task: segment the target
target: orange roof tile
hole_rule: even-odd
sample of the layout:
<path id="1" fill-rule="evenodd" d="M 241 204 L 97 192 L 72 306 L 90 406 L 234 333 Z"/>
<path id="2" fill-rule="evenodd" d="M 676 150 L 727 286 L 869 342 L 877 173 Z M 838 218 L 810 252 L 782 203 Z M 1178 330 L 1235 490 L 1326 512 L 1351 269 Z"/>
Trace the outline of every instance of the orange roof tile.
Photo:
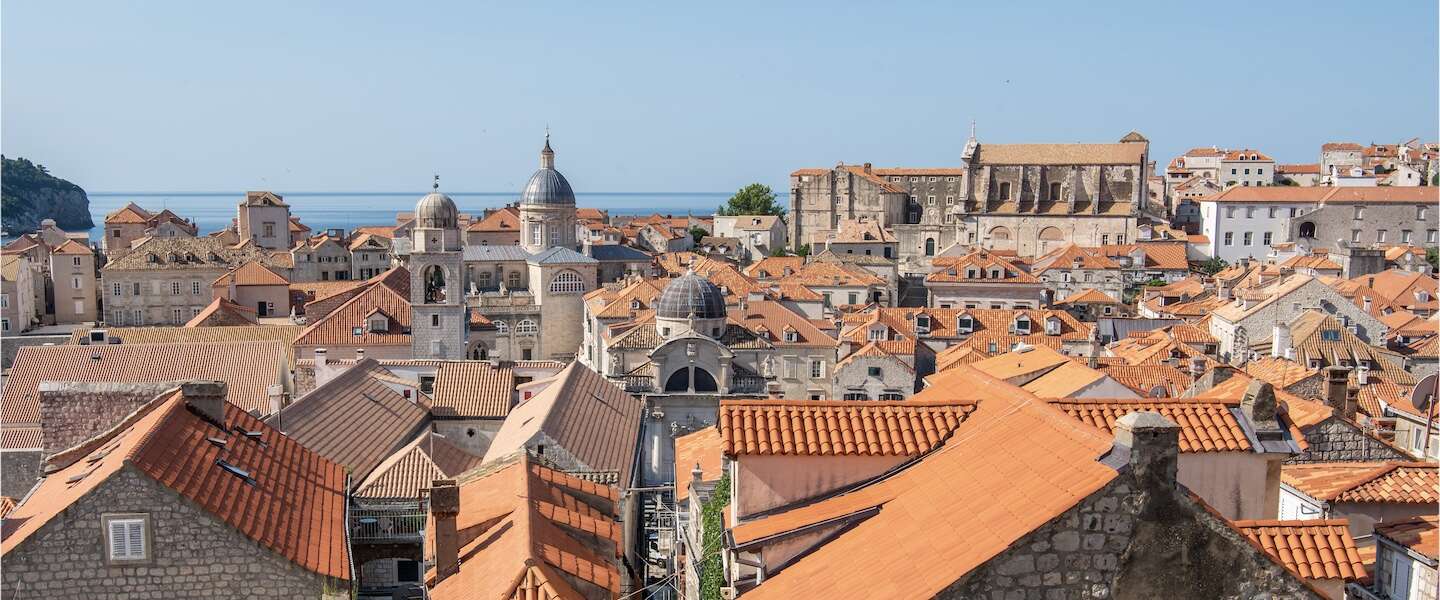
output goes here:
<path id="1" fill-rule="evenodd" d="M 257 321 L 257 309 L 241 305 L 222 297 L 216 297 L 213 301 L 183 325 L 184 328 L 212 327 L 217 326 L 254 326 Z"/>
<path id="2" fill-rule="evenodd" d="M 966 401 L 882 403 L 849 401 L 813 401 L 727 400 L 721 402 L 719 424 L 726 455 L 893 456 L 914 456 L 931 450 L 949 436 L 975 408 L 975 403 Z"/>
<path id="3" fill-rule="evenodd" d="M 1071 294 L 1065 298 L 1056 302 L 1057 305 L 1068 304 L 1092 304 L 1096 303 L 1103 304 L 1121 304 L 1119 301 L 1100 291 L 1092 288 L 1088 288 Z"/>
<path id="4" fill-rule="evenodd" d="M 481 458 L 464 451 L 445 438 L 427 430 L 417 435 L 410 443 L 388 457 L 371 471 L 364 481 L 355 487 L 354 495 L 361 498 L 384 499 L 416 499 L 438 479 L 455 477 L 481 465 Z"/>
<path id="5" fill-rule="evenodd" d="M 1161 364 L 1127 365 L 1112 364 L 1103 366 L 1099 369 L 1113 379 L 1142 396 L 1153 397 L 1153 393 L 1157 388 L 1165 390 L 1167 398 L 1178 396 L 1191 386 L 1191 376 L 1171 365 Z"/>
<path id="6" fill-rule="evenodd" d="M 675 438 L 675 493 L 674 500 L 678 502 L 688 498 L 694 469 L 698 467 L 701 471 L 701 481 L 715 481 L 721 477 L 724 462 L 723 449 L 723 438 L 718 427 L 706 427 L 706 428 Z"/>
<path id="7" fill-rule="evenodd" d="M 14 498 L 6 496 L 0 496 L 0 519 L 2 519 L 14 509 L 17 503 Z"/>
<path id="8" fill-rule="evenodd" d="M 508 206 L 494 211 L 483 219 L 473 222 L 467 227 L 465 231 L 478 232 L 519 232 L 519 213 L 518 208 Z"/>
<path id="9" fill-rule="evenodd" d="M 1391 503 L 1440 503 L 1440 479 L 1437 475 L 1437 462 L 1406 463 L 1402 462 L 1347 462 L 1342 463 L 1315 463 L 1284 465 L 1281 474 L 1282 482 L 1293 487 L 1318 500 L 1329 502 Z"/>
<path id="10" fill-rule="evenodd" d="M 410 336 L 406 331 L 411 323 L 411 307 L 408 297 L 388 285 L 379 284 L 369 286 L 305 329 L 295 340 L 294 346 L 354 346 L 365 347 L 388 346 L 407 346 L 411 344 Z M 384 331 L 372 332 L 367 323 L 367 318 L 377 311 L 387 316 L 388 326 Z M 398 267 L 390 271 L 405 271 Z"/>
<path id="11" fill-rule="evenodd" d="M 1113 435 L 1113 427 L 1117 419 L 1131 412 L 1150 411 L 1157 412 L 1180 426 L 1179 444 L 1181 452 L 1202 452 L 1251 451 L 1252 447 L 1242 427 L 1229 408 L 1239 406 L 1239 401 L 1194 398 L 1133 400 L 1127 399 L 1068 398 L 1048 401 L 1049 403 L 1077 420 L 1100 430 L 1108 435 Z"/>
<path id="12" fill-rule="evenodd" d="M 1352 582 L 1366 575 L 1364 565 L 1348 526 L 1348 519 L 1302 521 L 1253 520 L 1236 521 L 1232 524 L 1278 562 L 1304 579 L 1338 579 Z"/>
<path id="13" fill-rule="evenodd" d="M 180 494 L 221 521 L 306 570 L 348 582 L 351 571 L 346 532 L 345 486 L 347 475 L 343 469 L 261 422 L 230 402 L 224 405 L 224 422 L 220 428 L 187 409 L 187 402 L 179 390 L 158 397 L 127 418 L 126 424 L 63 454 L 52 457 L 74 461 L 46 477 L 4 521 L 2 548 L 7 555 L 62 512 L 125 467 L 133 468 Z M 249 475 L 245 480 L 220 467 L 222 460 Z M 258 441 L 241 432 L 260 432 Z M 224 440 L 223 446 L 212 443 L 210 439 Z"/>
<path id="14" fill-rule="evenodd" d="M 1434 560 L 1440 558 L 1440 534 L 1437 534 L 1437 526 L 1440 526 L 1440 518 L 1435 515 L 1423 515 L 1404 520 L 1377 524 L 1375 528 L 1375 533 L 1383 536 L 1401 545 L 1409 548 Z"/>
<path id="15" fill-rule="evenodd" d="M 483 361 L 446 361 L 439 366 L 435 374 L 432 395 L 432 414 L 441 417 L 481 418 L 502 418 L 510 412 L 515 385 L 512 369 L 506 365 L 499 366 Z"/>
<path id="16" fill-rule="evenodd" d="M 87 246 L 72 239 L 66 241 L 51 251 L 55 254 L 82 255 L 92 255 L 93 251 Z"/>

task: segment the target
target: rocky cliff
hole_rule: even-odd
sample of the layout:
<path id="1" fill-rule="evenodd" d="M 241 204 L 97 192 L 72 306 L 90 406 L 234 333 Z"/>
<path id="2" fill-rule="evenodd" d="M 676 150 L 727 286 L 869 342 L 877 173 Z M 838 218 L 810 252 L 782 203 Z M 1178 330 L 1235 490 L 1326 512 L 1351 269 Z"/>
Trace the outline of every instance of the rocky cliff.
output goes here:
<path id="1" fill-rule="evenodd" d="M 89 200 L 84 190 L 71 182 L 51 176 L 44 167 L 23 158 L 13 159 L 0 156 L 0 217 L 6 233 L 13 235 L 35 230 L 43 219 L 54 219 L 60 228 L 69 231 L 83 231 L 94 227 L 89 211 Z"/>

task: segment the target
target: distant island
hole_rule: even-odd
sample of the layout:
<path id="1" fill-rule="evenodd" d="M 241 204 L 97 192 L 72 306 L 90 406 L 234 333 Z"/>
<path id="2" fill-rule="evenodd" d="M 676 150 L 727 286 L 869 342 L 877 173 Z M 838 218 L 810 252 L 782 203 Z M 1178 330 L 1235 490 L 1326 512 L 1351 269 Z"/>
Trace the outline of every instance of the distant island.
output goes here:
<path id="1" fill-rule="evenodd" d="M 45 167 L 24 158 L 11 159 L 0 155 L 0 197 L 0 222 L 7 234 L 14 235 L 38 229 L 43 219 L 53 219 L 60 228 L 69 231 L 84 231 L 95 227 L 89 211 L 89 200 L 83 188 L 68 181 L 50 175 Z"/>

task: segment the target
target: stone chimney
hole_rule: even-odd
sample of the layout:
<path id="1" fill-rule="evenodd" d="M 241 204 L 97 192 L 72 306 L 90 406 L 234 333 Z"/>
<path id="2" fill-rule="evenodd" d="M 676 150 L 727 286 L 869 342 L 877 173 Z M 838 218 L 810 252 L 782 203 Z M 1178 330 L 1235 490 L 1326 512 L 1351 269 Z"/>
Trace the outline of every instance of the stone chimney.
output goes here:
<path id="1" fill-rule="evenodd" d="M 868 174 L 872 174 L 872 163 L 867 162 L 863 164 L 863 169 L 864 173 Z"/>
<path id="2" fill-rule="evenodd" d="M 314 380 L 316 388 L 323 385 L 335 377 L 337 368 L 328 362 L 328 351 L 324 348 L 317 348 L 314 352 Z"/>
<path id="3" fill-rule="evenodd" d="M 283 384 L 272 384 L 267 387 L 267 395 L 271 412 L 272 414 L 284 408 L 287 400 Z"/>
<path id="4" fill-rule="evenodd" d="M 1155 412 L 1134 412 L 1125 415 L 1116 421 L 1114 428 L 1115 436 L 1115 453 L 1118 457 L 1121 448 L 1128 454 L 1127 461 L 1136 482 L 1141 488 L 1152 491 L 1170 490 L 1175 488 L 1179 448 L 1178 443 L 1179 427 L 1167 418 Z"/>
<path id="5" fill-rule="evenodd" d="M 1198 378 L 1204 374 L 1205 370 L 1205 359 L 1201 356 L 1197 355 L 1190 358 L 1189 368 L 1192 378 Z"/>
<path id="6" fill-rule="evenodd" d="M 1214 387 L 1229 379 L 1233 376 L 1235 370 L 1233 366 L 1223 364 L 1219 364 L 1198 378 L 1186 395 L 1191 396 L 1197 395 Z"/>
<path id="7" fill-rule="evenodd" d="M 1282 322 L 1278 322 L 1274 325 L 1272 333 L 1271 356 L 1276 358 L 1287 356 L 1287 351 L 1291 346 L 1291 332 L 1288 324 Z"/>
<path id="8" fill-rule="evenodd" d="M 211 380 L 193 380 L 181 384 L 181 393 L 188 407 L 195 413 L 205 419 L 224 428 L 224 410 L 226 401 L 227 387 L 226 382 Z"/>
<path id="9" fill-rule="evenodd" d="M 1356 406 L 1349 400 L 1347 392 L 1349 368 L 1332 366 L 1325 369 L 1325 393 L 1326 403 L 1346 418 L 1353 420 L 1356 412 Z"/>
<path id="10" fill-rule="evenodd" d="M 454 479 L 433 480 L 430 492 L 430 508 L 434 530 L 434 561 L 436 568 L 436 584 L 459 571 L 459 541 L 457 525 L 457 518 L 460 507 L 460 501 L 458 485 Z"/>
<path id="11" fill-rule="evenodd" d="M 1257 379 L 1251 382 L 1241 400 L 1241 409 L 1245 416 L 1251 423 L 1260 441 L 1283 440 L 1285 436 L 1284 430 L 1281 426 L 1277 417 L 1277 403 L 1272 384 Z"/>

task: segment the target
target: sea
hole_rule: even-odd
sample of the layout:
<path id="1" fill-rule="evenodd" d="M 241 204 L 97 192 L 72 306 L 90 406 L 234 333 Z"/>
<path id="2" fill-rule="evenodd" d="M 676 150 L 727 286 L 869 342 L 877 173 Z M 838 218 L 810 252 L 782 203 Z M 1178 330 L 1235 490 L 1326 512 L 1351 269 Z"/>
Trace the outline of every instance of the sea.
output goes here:
<path id="1" fill-rule="evenodd" d="M 278 192 L 290 206 L 291 212 L 315 232 L 340 227 L 348 231 L 358 226 L 375 225 L 394 225 L 396 213 L 412 211 L 415 204 L 423 194 L 384 192 Z M 151 211 L 169 209 L 183 218 L 194 219 L 202 235 L 228 227 L 236 214 L 236 206 L 244 196 L 243 192 L 102 192 L 88 192 L 92 218 L 97 227 L 90 231 L 91 240 L 99 240 L 105 215 L 131 202 Z M 607 210 L 611 216 L 659 214 L 709 216 L 731 196 L 731 192 L 614 192 L 610 193 L 576 193 L 578 206 Z M 516 201 L 519 194 L 514 192 L 447 192 L 461 212 L 479 216 L 486 208 L 497 208 Z M 788 202 L 787 198 L 777 198 L 777 202 Z"/>

